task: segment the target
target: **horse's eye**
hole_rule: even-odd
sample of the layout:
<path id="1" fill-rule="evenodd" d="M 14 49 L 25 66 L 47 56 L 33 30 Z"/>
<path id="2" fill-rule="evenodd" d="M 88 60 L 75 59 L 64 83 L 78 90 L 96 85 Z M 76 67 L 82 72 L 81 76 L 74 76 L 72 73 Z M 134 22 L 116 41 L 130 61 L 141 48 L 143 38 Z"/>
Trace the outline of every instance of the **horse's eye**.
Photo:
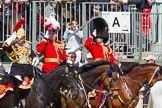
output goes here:
<path id="1" fill-rule="evenodd" d="M 117 80 L 115 79 L 117 78 L 112 78 L 113 81 Z"/>

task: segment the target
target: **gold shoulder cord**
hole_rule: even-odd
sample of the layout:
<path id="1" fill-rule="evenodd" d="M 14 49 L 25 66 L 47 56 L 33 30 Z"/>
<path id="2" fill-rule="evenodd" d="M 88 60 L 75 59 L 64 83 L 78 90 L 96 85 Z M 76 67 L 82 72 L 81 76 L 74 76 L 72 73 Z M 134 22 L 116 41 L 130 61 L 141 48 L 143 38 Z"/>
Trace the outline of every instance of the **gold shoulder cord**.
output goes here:
<path id="1" fill-rule="evenodd" d="M 109 57 L 110 54 L 112 54 L 112 49 L 110 48 L 109 47 L 110 51 L 107 50 L 109 49 L 105 46 L 102 46 L 103 52 L 104 53 L 104 57 L 109 61 L 110 58 Z"/>
<path id="2" fill-rule="evenodd" d="M 55 43 L 54 42 L 55 47 L 60 49 L 63 54 L 64 47 L 64 43 L 62 41 L 61 44 Z"/>
<path id="3" fill-rule="evenodd" d="M 11 47 L 13 51 L 11 52 L 10 53 L 7 51 L 5 51 L 6 54 L 12 62 L 14 62 L 18 61 L 18 58 L 16 57 L 17 55 L 14 51 L 16 51 L 16 48 L 14 46 L 14 42 L 12 42 L 11 45 Z"/>
<path id="4" fill-rule="evenodd" d="M 12 42 L 11 47 L 13 51 L 10 53 L 6 51 L 5 52 L 9 58 L 9 60 L 10 58 L 12 62 L 15 63 L 19 61 L 20 61 L 20 60 L 19 56 L 23 54 L 25 54 L 25 56 L 29 57 L 29 52 L 27 48 L 23 47 L 19 49 L 18 49 L 14 46 L 14 42 L 13 44 Z M 30 44 L 30 42 L 28 41 L 26 42 Z"/>
<path id="5" fill-rule="evenodd" d="M 30 44 L 31 44 L 31 42 L 26 40 L 25 43 Z"/>

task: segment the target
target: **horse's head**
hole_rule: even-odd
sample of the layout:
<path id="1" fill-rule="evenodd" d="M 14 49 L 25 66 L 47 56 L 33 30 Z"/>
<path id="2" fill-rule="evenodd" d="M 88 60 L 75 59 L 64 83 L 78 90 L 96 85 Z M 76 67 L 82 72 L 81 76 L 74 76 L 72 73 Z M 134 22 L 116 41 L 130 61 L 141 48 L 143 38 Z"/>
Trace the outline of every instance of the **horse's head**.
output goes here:
<path id="1" fill-rule="evenodd" d="M 77 76 L 75 72 L 73 71 L 66 70 L 67 69 L 69 68 L 66 68 L 65 70 L 66 72 L 66 73 L 62 75 L 61 80 L 61 86 L 60 90 L 63 95 L 66 96 L 70 97 L 72 99 L 76 99 L 78 96 L 78 83 L 76 78 Z"/>

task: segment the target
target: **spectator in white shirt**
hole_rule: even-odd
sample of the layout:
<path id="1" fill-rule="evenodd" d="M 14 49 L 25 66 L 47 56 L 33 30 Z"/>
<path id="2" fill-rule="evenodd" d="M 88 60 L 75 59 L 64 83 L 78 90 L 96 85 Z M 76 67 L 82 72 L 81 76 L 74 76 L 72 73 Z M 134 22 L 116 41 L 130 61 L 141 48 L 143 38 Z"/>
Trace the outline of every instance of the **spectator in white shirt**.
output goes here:
<path id="1" fill-rule="evenodd" d="M 65 30 L 63 38 L 67 41 L 67 43 L 65 47 L 67 54 L 70 52 L 76 51 L 75 52 L 77 56 L 76 61 L 80 62 L 81 58 L 81 52 L 80 50 L 74 51 L 80 47 L 81 41 L 83 37 L 83 31 L 79 31 L 75 33 L 74 33 L 77 29 L 78 31 L 78 25 L 79 27 L 78 22 L 77 20 L 73 20 L 72 23 L 67 23 L 66 30 Z"/>

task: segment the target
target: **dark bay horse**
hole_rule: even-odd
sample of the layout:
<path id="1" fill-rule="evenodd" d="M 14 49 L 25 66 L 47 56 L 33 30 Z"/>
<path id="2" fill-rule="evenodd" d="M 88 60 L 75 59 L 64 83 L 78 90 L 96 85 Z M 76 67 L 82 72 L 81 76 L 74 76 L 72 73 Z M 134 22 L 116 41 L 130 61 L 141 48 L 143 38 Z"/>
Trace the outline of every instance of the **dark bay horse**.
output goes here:
<path id="1" fill-rule="evenodd" d="M 60 89 L 60 87 L 64 86 L 63 90 L 65 87 L 67 90 L 65 91 L 69 91 L 69 97 L 73 99 L 75 99 L 77 96 L 78 98 L 77 85 L 78 84 L 74 83 L 76 81 L 74 77 L 66 73 L 66 65 L 61 65 L 63 66 L 60 66 L 54 70 L 42 76 L 42 78 L 36 78 L 31 89 L 30 93 L 27 98 L 26 101 L 25 108 L 59 108 L 61 107 L 61 96 L 59 91 Z"/>
<path id="2" fill-rule="evenodd" d="M 111 69 L 110 68 L 110 62 L 103 60 L 95 62 L 93 62 L 89 63 L 84 65 L 78 69 L 78 77 L 74 80 L 77 80 L 79 89 L 78 88 L 79 95 L 76 99 L 72 99 L 66 96 L 62 96 L 62 108 L 90 108 L 91 105 L 90 104 L 89 100 L 87 96 L 88 92 L 93 90 L 95 89 L 99 89 L 96 87 L 96 83 L 100 80 L 100 82 L 102 78 L 103 80 L 107 78 L 108 78 L 107 75 L 107 70 Z M 106 83 L 108 82 L 104 83 L 105 85 L 109 85 Z"/>
<path id="3" fill-rule="evenodd" d="M 51 73 L 43 75 L 44 76 L 37 75 L 39 76 L 35 77 L 34 83 L 32 89 L 26 90 L 22 93 L 21 99 L 24 99 L 25 97 L 26 103 L 25 101 L 26 106 L 24 107 L 29 108 L 45 108 L 49 106 L 52 107 L 58 108 L 61 106 L 59 100 L 60 102 L 60 98 L 59 92 L 60 84 L 62 88 L 67 90 L 71 89 L 69 94 L 68 92 L 68 94 L 70 98 L 75 99 L 77 96 L 78 98 L 77 86 L 76 88 L 77 84 L 75 83 L 71 83 L 71 81 L 74 82 L 74 78 L 75 76 L 70 74 L 66 72 L 65 67 L 66 69 L 66 65 L 64 65 L 57 68 L 57 69 L 52 71 Z M 13 104 L 14 100 L 14 92 L 8 91 L 6 95 L 1 99 L 0 100 L 0 108 L 11 108 Z M 20 108 L 23 108 L 23 106 L 21 102 L 20 103 Z M 37 103 L 39 104 L 34 104 Z M 52 95 L 53 94 L 55 95 Z M 56 103 L 53 103 L 54 102 Z"/>
<path id="4" fill-rule="evenodd" d="M 133 68 L 128 74 L 121 76 L 118 79 L 112 86 L 111 88 L 118 87 L 117 89 L 112 90 L 114 95 L 113 95 L 110 97 L 108 97 L 109 107 L 112 108 L 134 108 L 136 105 L 138 101 L 138 97 L 140 88 L 145 84 L 151 85 L 150 84 L 152 81 L 156 72 L 159 68 L 159 66 L 152 64 L 142 64 L 138 66 Z"/>

